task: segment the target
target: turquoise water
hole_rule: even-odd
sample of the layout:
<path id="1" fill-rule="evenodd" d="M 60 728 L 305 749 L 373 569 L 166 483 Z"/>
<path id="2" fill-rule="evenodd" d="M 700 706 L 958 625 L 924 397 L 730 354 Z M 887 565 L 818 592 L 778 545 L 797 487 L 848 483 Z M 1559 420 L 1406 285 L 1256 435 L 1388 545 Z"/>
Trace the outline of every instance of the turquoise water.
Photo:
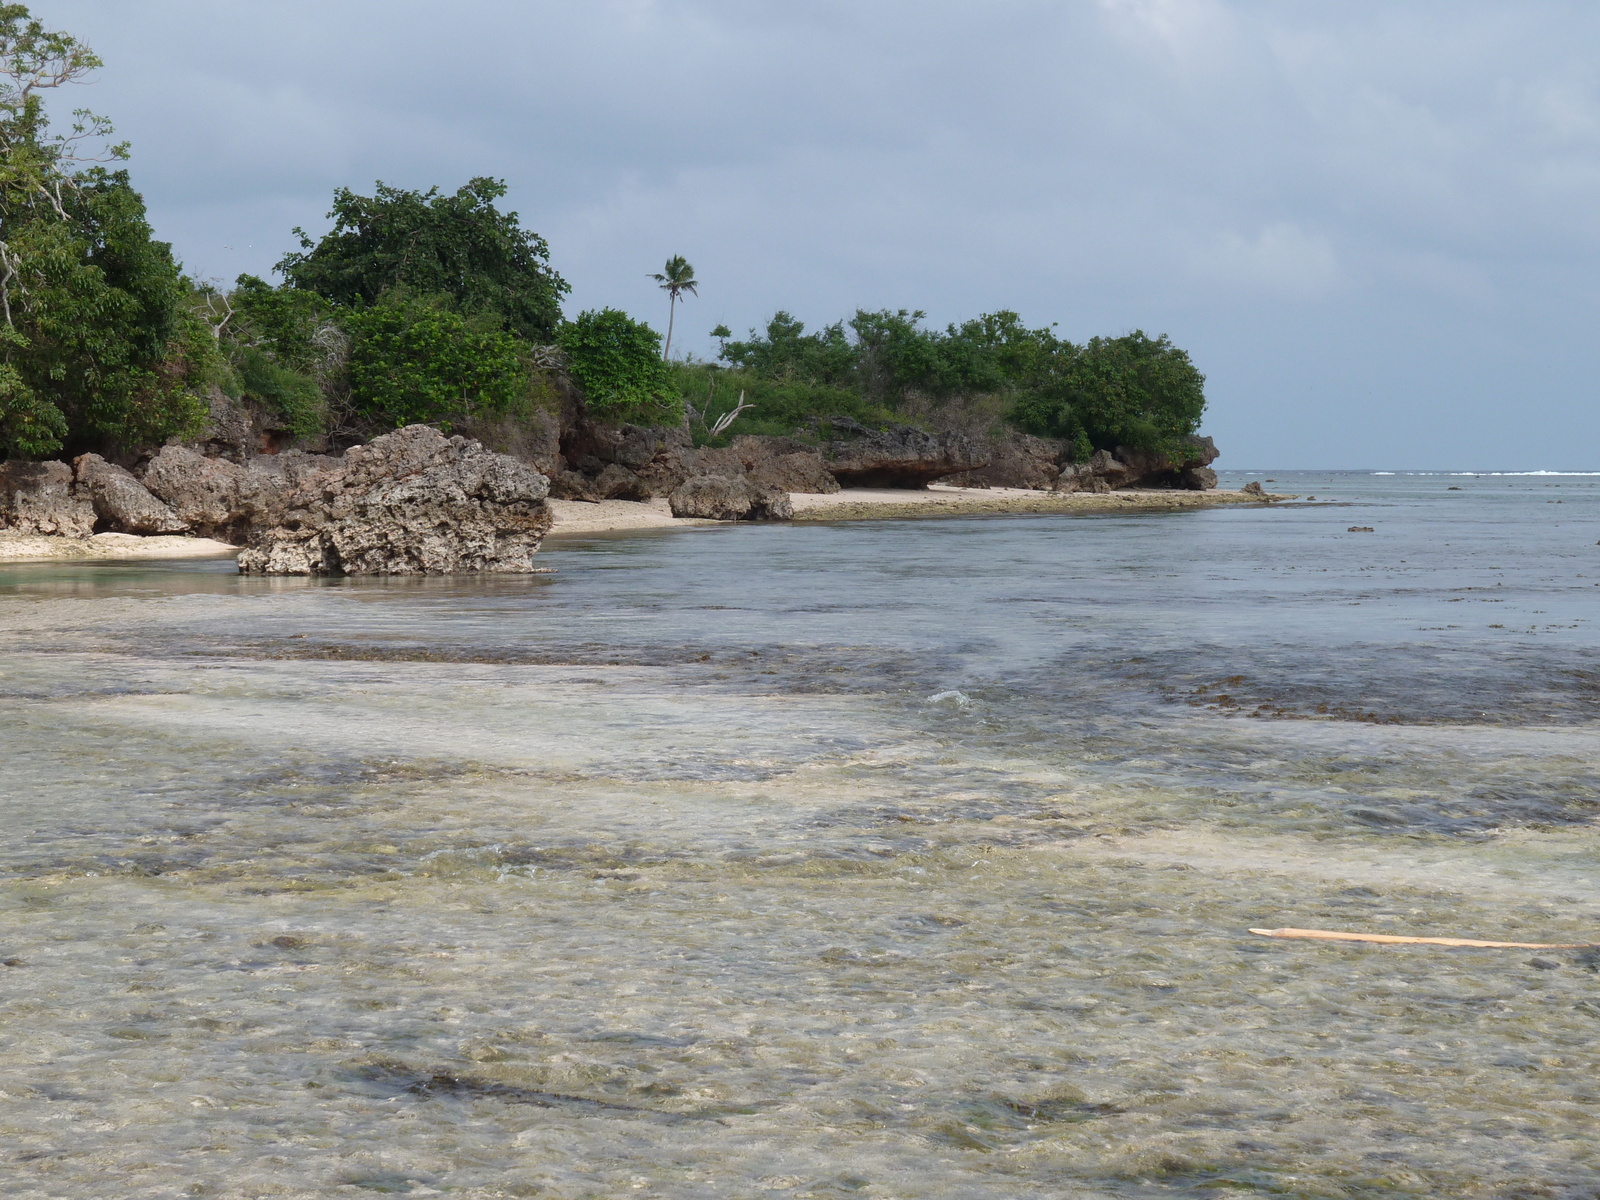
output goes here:
<path id="1" fill-rule="evenodd" d="M 540 558 L 557 573 L 516 580 L 242 580 L 224 563 L 0 566 L 0 812 L 0 1046 L 0 1194 L 24 1196 L 1085 1196 L 1205 1195 L 1220 1189 L 1297 1196 L 1592 1195 L 1600 957 L 1585 951 L 1456 951 L 1264 941 L 1248 927 L 1289 925 L 1556 942 L 1598 941 L 1600 477 L 1274 473 L 1271 487 L 1316 501 L 1143 516 L 1039 516 L 710 528 L 551 542 Z"/>

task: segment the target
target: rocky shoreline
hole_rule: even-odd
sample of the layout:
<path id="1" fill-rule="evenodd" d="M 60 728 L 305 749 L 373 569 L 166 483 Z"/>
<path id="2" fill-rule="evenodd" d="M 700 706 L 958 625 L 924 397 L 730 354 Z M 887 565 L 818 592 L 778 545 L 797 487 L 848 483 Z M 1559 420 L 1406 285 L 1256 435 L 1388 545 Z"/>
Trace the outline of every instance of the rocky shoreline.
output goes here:
<path id="1" fill-rule="evenodd" d="M 252 447 L 246 439 L 212 439 L 196 445 L 171 444 L 126 467 L 89 452 L 71 462 L 0 462 L 0 560 L 236 556 L 242 573 L 276 575 L 528 573 L 545 536 L 743 520 L 824 521 L 1028 512 L 1152 511 L 1277 500 L 1261 491 L 1219 492 L 1210 465 L 1218 453 L 1209 438 L 1191 438 L 1177 462 L 1124 448 L 1072 463 L 1066 445 L 1018 435 L 989 444 L 905 426 L 876 431 L 836 419 L 821 442 L 741 435 L 724 447 L 695 447 L 684 430 L 601 426 L 579 415 L 564 434 L 507 454 L 424 425 L 408 426 L 336 454 Z"/>

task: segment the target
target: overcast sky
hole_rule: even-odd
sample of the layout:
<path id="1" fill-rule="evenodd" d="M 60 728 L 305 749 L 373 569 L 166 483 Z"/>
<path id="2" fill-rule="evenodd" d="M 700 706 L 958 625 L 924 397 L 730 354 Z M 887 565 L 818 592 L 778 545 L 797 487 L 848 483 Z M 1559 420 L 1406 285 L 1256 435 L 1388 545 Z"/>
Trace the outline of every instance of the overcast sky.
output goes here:
<path id="1" fill-rule="evenodd" d="M 96 81 L 69 98 L 110 116 L 132 145 L 131 169 L 160 235 L 201 278 L 269 272 L 299 225 L 320 234 L 335 186 L 457 187 L 475 174 L 505 178 L 511 207 L 550 242 L 553 263 L 573 286 L 568 312 L 611 304 L 665 328 L 665 302 L 645 276 L 675 252 L 691 259 L 703 286 L 679 314 L 682 345 L 706 356 L 717 322 L 743 332 L 782 307 L 817 326 L 864 307 L 921 308 L 938 325 L 1004 307 L 1076 339 L 1137 329 L 1172 335 L 1208 376 L 1208 421 L 1230 467 L 1600 468 L 1600 390 L 1594 322 L 1600 275 L 1600 5 L 1529 0 L 1258 0 L 38 0 L 34 14 L 90 43 L 107 62 Z"/>

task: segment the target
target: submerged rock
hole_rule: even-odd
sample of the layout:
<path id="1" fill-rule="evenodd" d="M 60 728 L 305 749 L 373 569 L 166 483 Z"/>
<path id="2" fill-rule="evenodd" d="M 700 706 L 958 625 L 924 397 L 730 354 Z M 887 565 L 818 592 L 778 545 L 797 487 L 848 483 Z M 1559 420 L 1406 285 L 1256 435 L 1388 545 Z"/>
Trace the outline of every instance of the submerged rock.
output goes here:
<path id="1" fill-rule="evenodd" d="M 429 426 L 412 425 L 349 450 L 335 467 L 313 470 L 284 490 L 281 520 L 255 529 L 238 559 L 240 572 L 263 574 L 424 574 L 465 572 L 525 573 L 533 570 L 533 559 L 551 523 L 546 501 L 549 480 L 525 464 L 462 437 L 447 437 Z"/>
<path id="2" fill-rule="evenodd" d="M 731 521 L 736 520 L 787 520 L 793 517 L 793 509 L 788 493 L 780 489 L 760 487 L 743 476 L 704 475 L 688 479 L 668 497 L 673 516 Z"/>
<path id="3" fill-rule="evenodd" d="M 133 534 L 176 534 L 188 532 L 191 527 L 128 471 L 107 461 L 97 454 L 80 455 L 73 463 L 77 492 L 92 502 L 97 530 Z"/>
<path id="4" fill-rule="evenodd" d="M 96 511 L 90 500 L 75 489 L 72 467 L 58 461 L 36 462 L 12 460 L 0 463 L 0 527 L 15 533 L 86 537 L 94 532 Z"/>

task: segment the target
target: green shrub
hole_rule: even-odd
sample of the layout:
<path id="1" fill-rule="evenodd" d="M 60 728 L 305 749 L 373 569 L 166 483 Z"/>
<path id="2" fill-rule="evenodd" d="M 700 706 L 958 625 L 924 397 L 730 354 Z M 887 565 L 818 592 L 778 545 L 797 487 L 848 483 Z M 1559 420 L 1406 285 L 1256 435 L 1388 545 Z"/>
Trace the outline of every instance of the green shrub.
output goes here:
<path id="1" fill-rule="evenodd" d="M 250 348 L 241 353 L 238 376 L 244 392 L 261 402 L 284 419 L 286 427 L 299 439 L 314 440 L 327 432 L 327 409 L 318 380 L 281 365 L 259 348 Z"/>
<path id="2" fill-rule="evenodd" d="M 518 213 L 501 213 L 494 202 L 506 194 L 504 182 L 480 176 L 450 195 L 393 188 L 379 182 L 372 197 L 360 196 L 345 188 L 336 189 L 331 213 L 334 228 L 315 243 L 300 229 L 302 250 L 288 255 L 277 265 L 290 289 L 314 293 L 341 307 L 369 307 L 394 288 L 415 295 L 448 295 L 455 310 L 466 315 L 493 314 L 501 329 L 536 344 L 548 340 L 561 320 L 560 303 L 569 286 L 549 267 L 547 243 L 535 233 L 521 228 Z"/>
<path id="3" fill-rule="evenodd" d="M 584 312 L 558 330 L 558 341 L 566 357 L 568 374 L 582 390 L 590 411 L 601 419 L 617 421 L 679 421 L 683 415 L 682 401 L 670 388 L 669 365 L 662 361 L 661 338 L 653 329 L 617 310 L 609 308 Z"/>
<path id="4" fill-rule="evenodd" d="M 213 376 L 219 361 L 209 331 L 185 311 L 188 288 L 166 243 L 153 241 L 141 198 L 132 190 L 125 173 L 94 170 L 78 175 L 76 187 L 63 191 L 64 218 L 42 199 L 12 196 L 0 198 L 10 251 L 22 265 L 26 292 L 13 291 L 12 322 L 1 345 L 5 417 L 0 420 L 0 455 L 39 455 L 111 445 L 134 447 L 198 433 L 209 410 L 197 391 Z"/>
<path id="5" fill-rule="evenodd" d="M 1139 331 L 1119 338 L 1095 338 L 1064 361 L 1042 386 L 1018 394 L 1012 420 L 1025 431 L 1074 441 L 1076 453 L 1085 457 L 1085 447 L 1111 449 L 1122 445 L 1176 455 L 1182 438 L 1197 429 L 1205 407 L 1204 376 L 1195 368 L 1186 352 L 1174 346 L 1165 335 L 1154 339 Z"/>
<path id="6" fill-rule="evenodd" d="M 352 338 L 348 372 L 352 409 L 367 420 L 394 427 L 427 422 L 448 430 L 452 422 L 467 418 L 502 415 L 515 409 L 527 394 L 530 383 L 523 342 L 513 336 L 472 321 L 452 309 L 445 297 L 411 297 L 391 292 L 373 307 L 350 310 L 341 319 Z"/>
<path id="7" fill-rule="evenodd" d="M 765 379 L 753 371 L 721 368 L 709 364 L 671 363 L 671 386 L 681 407 L 694 413 L 690 427 L 700 444 L 725 444 L 733 437 L 744 434 L 798 437 L 803 441 L 826 435 L 825 418 L 847 417 L 873 429 L 904 420 L 902 416 L 872 403 L 853 389 L 797 381 Z M 720 436 L 712 438 L 709 433 L 717 418 L 737 407 L 741 394 L 749 405 Z"/>

